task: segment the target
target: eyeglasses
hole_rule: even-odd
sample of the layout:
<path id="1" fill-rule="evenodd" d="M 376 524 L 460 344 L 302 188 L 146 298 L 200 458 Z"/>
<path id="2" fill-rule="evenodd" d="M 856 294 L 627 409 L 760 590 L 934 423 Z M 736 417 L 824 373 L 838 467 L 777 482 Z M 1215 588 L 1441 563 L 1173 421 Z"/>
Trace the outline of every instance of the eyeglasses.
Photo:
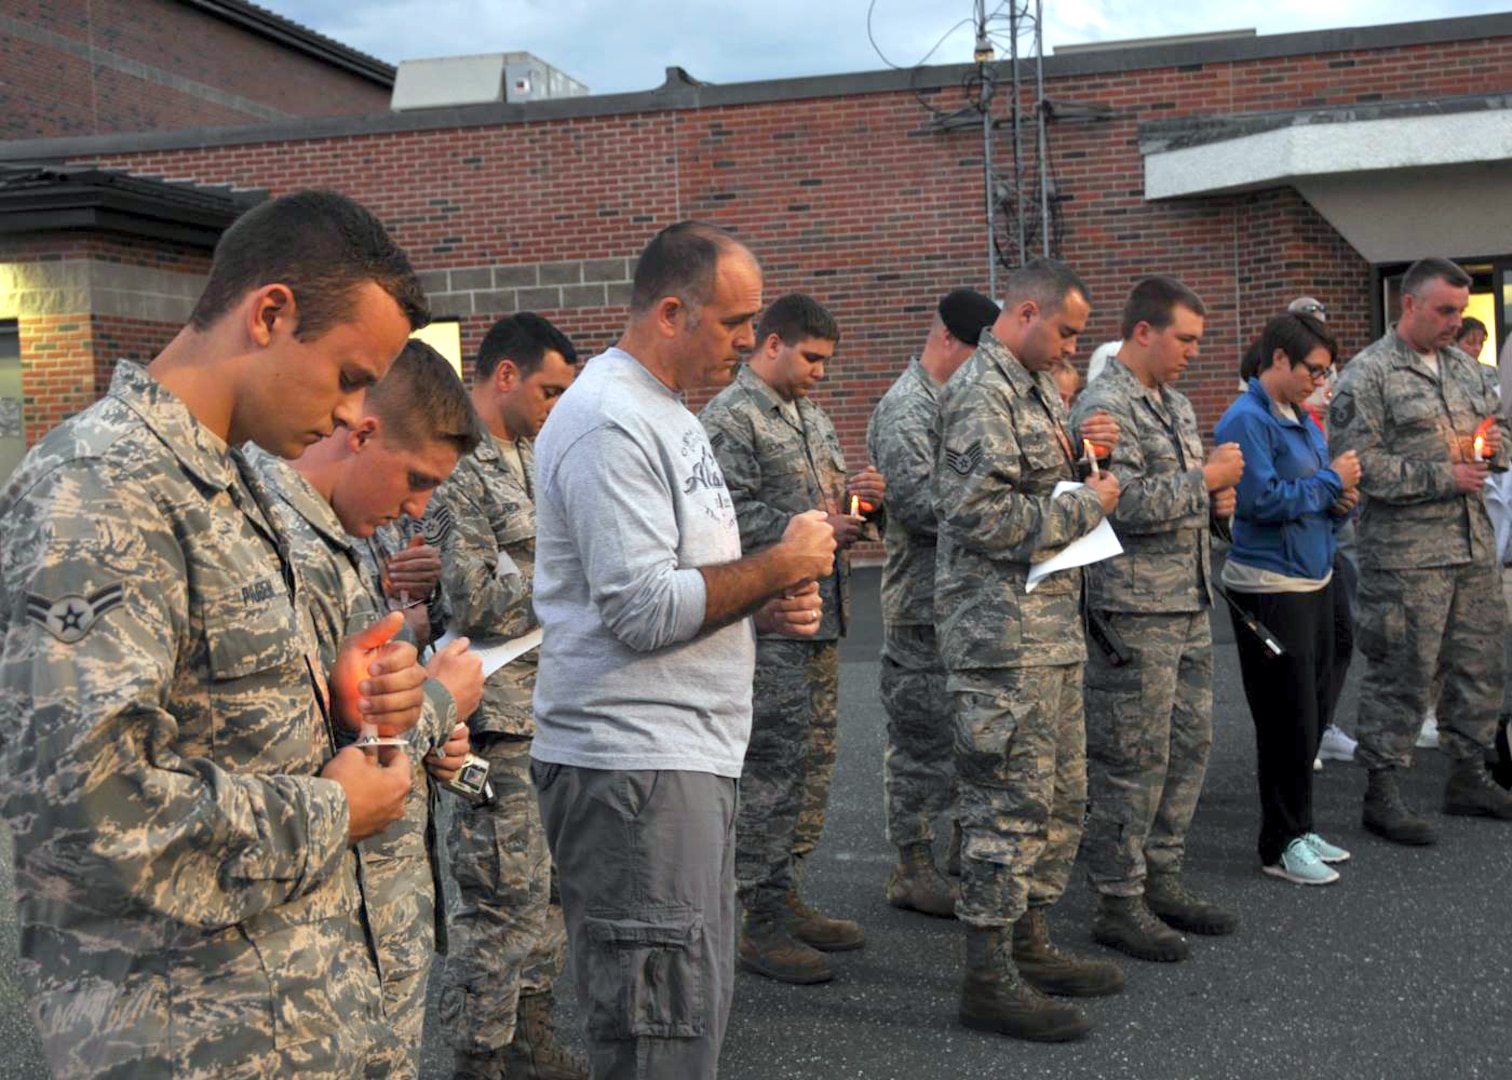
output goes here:
<path id="1" fill-rule="evenodd" d="M 1312 302 L 1293 309 L 1294 313 L 1308 315 L 1320 314 L 1325 315 L 1327 314 L 1326 306 L 1318 302 Z"/>
<path id="2" fill-rule="evenodd" d="M 1321 366 L 1321 367 L 1303 363 L 1308 370 L 1311 377 L 1314 381 L 1326 380 L 1332 377 L 1334 370 L 1332 365 Z"/>

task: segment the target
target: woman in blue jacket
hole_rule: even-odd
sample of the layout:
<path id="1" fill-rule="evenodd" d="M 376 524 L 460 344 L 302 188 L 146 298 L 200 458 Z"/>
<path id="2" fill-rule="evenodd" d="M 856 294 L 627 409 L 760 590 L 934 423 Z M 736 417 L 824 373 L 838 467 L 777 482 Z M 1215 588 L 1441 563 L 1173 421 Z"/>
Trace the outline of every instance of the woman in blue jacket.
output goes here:
<path id="1" fill-rule="evenodd" d="M 1238 442 L 1246 465 L 1239 484 L 1231 550 L 1221 580 L 1236 604 L 1263 623 L 1285 648 L 1284 656 L 1274 657 L 1255 636 L 1240 630 L 1236 637 L 1245 692 L 1255 726 L 1262 820 L 1258 847 L 1264 873 L 1300 884 L 1322 885 L 1339 879 L 1333 865 L 1347 861 L 1349 853 L 1318 836 L 1312 817 L 1313 761 L 1332 710 L 1334 516 L 1348 513 L 1357 497 L 1360 467 L 1353 451 L 1329 462 L 1323 434 L 1300 407 L 1330 371 L 1338 349 L 1320 322 L 1306 315 L 1284 314 L 1271 320 L 1246 357 L 1247 391 L 1225 412 L 1216 429 L 1217 442 Z"/>

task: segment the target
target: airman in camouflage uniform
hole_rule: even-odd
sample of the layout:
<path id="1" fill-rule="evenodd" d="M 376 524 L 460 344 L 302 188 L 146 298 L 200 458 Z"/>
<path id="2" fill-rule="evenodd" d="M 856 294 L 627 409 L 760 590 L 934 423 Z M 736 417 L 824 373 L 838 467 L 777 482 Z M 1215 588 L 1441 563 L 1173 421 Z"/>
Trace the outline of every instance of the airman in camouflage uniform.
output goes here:
<path id="1" fill-rule="evenodd" d="M 248 440 L 295 457 L 314 434 L 348 422 L 364 386 L 381 377 L 426 309 L 409 263 L 370 213 L 336 193 L 302 192 L 253 208 L 224 234 L 192 320 L 146 369 L 122 361 L 107 397 L 51 433 L 25 459 L 0 497 L 0 715 L 5 723 L 0 804 L 15 837 L 16 892 L 21 931 L 19 974 L 56 1076 L 355 1076 L 383 1037 L 378 967 L 361 920 L 363 900 L 352 844 L 399 818 L 411 774 L 402 753 L 377 763 L 353 747 L 335 753 L 336 724 L 352 728 L 369 718 L 393 735 L 417 720 L 424 677 L 410 646 L 386 643 L 393 621 L 343 644 L 328 684 L 320 669 L 302 582 L 269 515 L 270 496 L 231 446 Z M 267 408 L 270 385 L 284 395 L 278 409 Z"/>
<path id="2" fill-rule="evenodd" d="M 1398 324 L 1347 364 L 1331 405 L 1328 425 L 1331 452 L 1357 451 L 1362 472 L 1363 511 L 1358 522 L 1360 569 L 1357 642 L 1369 665 L 1359 704 L 1357 760 L 1371 772 L 1363 819 L 1366 827 L 1400 843 L 1421 844 L 1434 840 L 1433 825 L 1404 806 L 1394 771 L 1408 765 L 1435 671 L 1444 679 L 1438 711 L 1441 742 L 1454 764 L 1443 802 L 1445 813 L 1512 819 L 1512 797 L 1493 784 L 1481 757 L 1492 743 L 1503 694 L 1505 616 L 1494 533 L 1482 492 L 1487 466 L 1474 461 L 1473 436 L 1484 434 L 1483 458 L 1494 470 L 1508 467 L 1507 434 L 1494 388 L 1495 374 L 1450 345 L 1469 295 L 1469 276 L 1447 260 L 1424 259 L 1409 269 L 1403 280 L 1403 315 Z"/>
<path id="3" fill-rule="evenodd" d="M 834 573 L 820 582 L 824 619 L 812 641 L 760 634 L 754 680 L 752 732 L 743 765 L 736 828 L 736 879 L 747 925 L 740 946 L 743 966 L 782 981 L 817 982 L 832 976 L 822 952 L 862 948 L 865 934 L 852 922 L 824 917 L 799 898 L 803 860 L 815 849 L 822 833 L 835 761 L 838 708 L 838 645 L 849 620 L 849 559 L 841 552 Z M 840 334 L 831 316 L 809 297 L 791 293 L 770 305 L 757 328 L 758 351 L 700 414 L 738 515 L 742 549 L 749 553 L 777 542 L 793 516 L 816 508 L 824 510 L 856 539 L 856 520 L 848 518 L 847 466 L 834 427 L 825 412 L 805 395 L 820 380 Z M 880 496 L 868 501 L 880 511 Z"/>
<path id="4" fill-rule="evenodd" d="M 333 751 L 305 662 L 315 647 L 274 528 L 240 461 L 141 367 L 122 361 L 108 397 L 48 436 L 18 469 L 0 503 L 4 534 L 0 610 L 5 636 L 0 715 L 6 716 L 4 809 L 15 836 L 23 984 L 56 1075 L 354 1075 L 381 1034 L 378 973 L 357 914 L 362 903 L 343 790 L 318 775 Z"/>
<path id="5" fill-rule="evenodd" d="M 1043 913 L 1065 890 L 1077 851 L 1086 799 L 1082 683 L 1085 649 L 1080 608 L 1083 575 L 1078 568 L 1050 575 L 1027 592 L 1028 569 L 1098 527 L 1118 495 L 1116 481 L 1108 477 L 1056 496 L 1054 486 L 1076 476 L 1065 411 L 1048 368 L 1072 349 L 1090 310 L 1084 286 L 1068 268 L 1049 260 L 1035 260 L 1009 278 L 1003 313 L 940 395 L 940 452 L 932 495 L 938 521 L 935 616 L 940 648 L 955 704 L 957 811 L 963 833 L 963 871 L 956 917 L 968 925 L 968 968 L 961 999 L 961 1021 L 968 1026 L 1038 1040 L 1074 1039 L 1088 1028 L 1080 1010 L 1042 997 L 1036 986 L 1073 994 L 1112 993 L 1122 986 L 1117 966 L 1062 955 L 1050 945 Z M 1104 446 L 1118 437 L 1104 417 L 1087 425 Z"/>
<path id="6" fill-rule="evenodd" d="M 1200 796 L 1212 739 L 1212 678 L 1210 518 L 1214 505 L 1210 490 L 1231 489 L 1243 460 L 1219 475 L 1238 447 L 1224 450 L 1210 481 L 1197 420 L 1189 400 L 1172 385 L 1198 351 L 1206 311 L 1199 298 L 1177 280 L 1157 277 L 1138 282 L 1125 305 L 1122 350 L 1077 400 L 1070 416 L 1076 445 L 1081 447 L 1080 421 L 1100 410 L 1115 419 L 1122 434 L 1109 462 L 1121 488 L 1113 523 L 1124 553 L 1086 568 L 1089 618 L 1100 620 L 1125 646 L 1118 666 L 1094 643 L 1085 672 L 1087 750 L 1091 809 L 1084 843 L 1090 880 L 1100 897 L 1093 938 L 1143 959 L 1180 960 L 1189 953 L 1185 939 L 1148 913 L 1151 909 L 1176 928 L 1196 933 L 1231 933 L 1238 927 L 1235 916 L 1191 895 L 1180 881 L 1187 835 Z"/>
<path id="7" fill-rule="evenodd" d="M 381 619 L 388 607 L 361 557 L 362 541 L 347 532 L 333 502 L 350 518 L 354 531 L 366 532 L 372 517 L 388 517 L 405 509 L 417 514 L 430 489 L 454 466 L 458 453 L 473 444 L 476 416 L 445 360 L 420 342 L 410 342 L 381 385 L 370 391 L 357 433 L 373 440 L 386 440 L 387 459 L 378 464 L 348 452 L 351 436 L 345 430 L 311 448 L 296 465 L 252 447 L 247 457 L 275 498 L 271 508 L 306 582 L 322 661 L 330 668 L 341 640 Z M 424 766 L 432 752 L 446 746 L 458 722 L 457 701 L 441 678 L 425 681 L 426 699 L 419 722 L 410 734 L 411 787 L 402 819 L 357 846 L 367 914 L 378 951 L 389 1035 L 369 1062 L 369 1073 L 400 1078 L 419 1075 L 426 983 L 437 943 L 437 883 L 428 838 L 435 795 Z M 430 432 L 422 429 L 428 417 L 410 415 L 410 427 L 419 427 L 424 446 L 413 448 L 393 442 L 383 425 L 384 416 L 422 399 L 443 399 L 431 384 L 450 379 L 456 388 L 448 410 L 438 410 Z M 328 501 L 301 471 L 315 475 L 332 464 L 339 471 L 385 469 L 397 474 L 386 484 L 360 483 L 361 496 L 334 496 L 340 481 L 333 480 L 333 501 Z M 472 694 L 481 686 L 481 670 L 472 670 Z M 431 466 L 436 473 L 425 473 L 417 491 L 413 480 Z M 465 434 L 447 434 L 448 424 Z"/>
<path id="8" fill-rule="evenodd" d="M 888 716 L 888 740 L 883 763 L 888 836 L 901 856 L 887 883 L 887 899 L 896 906 L 945 917 L 954 916 L 955 894 L 950 882 L 936 869 L 932 847 L 935 819 L 952 807 L 954 778 L 952 713 L 934 630 L 935 518 L 930 488 L 938 447 L 937 414 L 940 388 L 974 350 L 982 332 L 1001 312 L 993 301 L 968 289 L 956 289 L 941 300 L 921 357 L 915 357 L 879 402 L 868 424 L 868 452 L 889 483 L 882 590 L 884 640 L 879 694 Z"/>
<path id="9" fill-rule="evenodd" d="M 468 720 L 476 753 L 488 760 L 495 797 L 490 804 L 460 806 L 452 816 L 447 841 L 451 872 L 460 892 L 451 915 L 451 944 L 441 979 L 440 1020 L 458 1059 L 458 1075 L 526 1077 L 587 1076 L 586 1063 L 556 1044 L 552 1023 L 553 991 L 566 957 L 566 929 L 560 905 L 553 901 L 552 867 L 536 791 L 529 772 L 538 652 L 529 651 L 486 678 L 481 706 Z M 479 415 L 491 430 L 436 493 L 423 522 L 442 554 L 443 586 L 452 628 L 483 645 L 515 639 L 540 629 L 532 606 L 535 551 L 534 465 L 531 440 L 562 390 L 571 383 L 576 354 L 566 337 L 540 316 L 524 312 L 499 321 L 481 344 L 473 396 Z M 495 385 L 502 373 L 512 381 L 502 392 Z"/>

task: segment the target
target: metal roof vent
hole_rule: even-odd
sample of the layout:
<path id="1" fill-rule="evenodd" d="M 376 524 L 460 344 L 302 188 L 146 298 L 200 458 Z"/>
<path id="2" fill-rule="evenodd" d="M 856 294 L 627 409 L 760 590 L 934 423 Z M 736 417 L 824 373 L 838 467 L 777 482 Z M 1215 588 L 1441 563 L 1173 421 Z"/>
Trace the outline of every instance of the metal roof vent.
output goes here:
<path id="1" fill-rule="evenodd" d="M 588 95 L 588 87 L 526 51 L 467 56 L 434 58 L 403 61 L 398 66 L 390 107 L 398 111 L 504 102 L 517 103 Z"/>

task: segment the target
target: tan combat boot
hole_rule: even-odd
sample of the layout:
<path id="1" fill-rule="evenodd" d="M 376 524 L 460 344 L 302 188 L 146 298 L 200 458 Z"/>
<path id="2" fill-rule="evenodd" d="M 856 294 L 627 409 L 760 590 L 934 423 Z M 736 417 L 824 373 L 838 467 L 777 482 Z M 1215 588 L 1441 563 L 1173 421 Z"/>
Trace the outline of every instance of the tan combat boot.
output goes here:
<path id="1" fill-rule="evenodd" d="M 833 975 L 829 962 L 822 952 L 800 940 L 790 930 L 788 912 L 747 911 L 738 946 L 739 962 L 745 969 L 785 983 L 805 985 L 829 981 Z"/>
<path id="2" fill-rule="evenodd" d="M 1512 819 L 1512 793 L 1502 788 L 1496 781 L 1480 757 L 1476 756 L 1456 763 L 1446 785 L 1442 810 L 1445 814 L 1461 816 L 1486 816 L 1505 820 Z"/>
<path id="3" fill-rule="evenodd" d="M 936 868 L 930 844 L 925 841 L 900 847 L 900 864 L 893 869 L 886 886 L 886 898 L 892 906 L 937 917 L 952 918 L 957 894 L 954 885 Z"/>
<path id="4" fill-rule="evenodd" d="M 1362 822 L 1365 829 L 1396 843 L 1413 846 L 1421 846 L 1435 843 L 1436 829 L 1428 819 L 1412 812 L 1403 800 L 1395 771 L 1389 768 L 1370 771 L 1363 807 Z M 1446 808 L 1449 801 L 1446 789 Z"/>
<path id="5" fill-rule="evenodd" d="M 553 1020 L 553 994 L 548 991 L 543 993 L 522 993 L 519 1000 L 515 1036 L 507 1050 L 508 1067 L 504 1075 L 510 1080 L 589 1080 L 589 1067 L 585 1057 L 571 1051 L 556 1039 Z"/>
<path id="6" fill-rule="evenodd" d="M 1012 950 L 1014 962 L 1023 978 L 1043 993 L 1077 997 L 1105 996 L 1119 992 L 1124 988 L 1124 973 L 1118 965 L 1108 961 L 1079 956 L 1060 951 L 1051 940 L 1044 907 L 1031 907 L 1014 925 Z"/>
<path id="7" fill-rule="evenodd" d="M 1142 895 L 1124 897 L 1104 894 L 1099 896 L 1099 906 L 1093 920 L 1092 935 L 1095 942 L 1120 950 L 1139 959 L 1160 962 L 1173 962 L 1185 959 L 1190 952 L 1186 939 L 1151 912 Z"/>
<path id="8" fill-rule="evenodd" d="M 808 906 L 801 898 L 803 864 L 801 860 L 794 859 L 794 888 L 785 893 L 784 900 L 789 911 L 788 930 L 798 940 L 816 949 L 827 952 L 849 951 L 865 947 L 865 933 L 855 921 L 829 917 Z"/>
<path id="9" fill-rule="evenodd" d="M 1079 1038 L 1091 1028 L 1088 1019 L 1074 1006 L 1047 998 L 1021 977 L 1013 958 L 1009 934 L 1005 929 L 968 927 L 967 948 L 967 968 L 960 999 L 959 1020 L 967 1028 L 998 1033 L 1030 1041 L 1059 1042 Z"/>
<path id="10" fill-rule="evenodd" d="M 1145 897 L 1147 905 L 1154 914 L 1178 931 L 1211 936 L 1223 936 L 1235 933 L 1239 925 L 1239 918 L 1237 914 L 1189 891 L 1177 873 L 1150 874 L 1145 883 Z"/>

